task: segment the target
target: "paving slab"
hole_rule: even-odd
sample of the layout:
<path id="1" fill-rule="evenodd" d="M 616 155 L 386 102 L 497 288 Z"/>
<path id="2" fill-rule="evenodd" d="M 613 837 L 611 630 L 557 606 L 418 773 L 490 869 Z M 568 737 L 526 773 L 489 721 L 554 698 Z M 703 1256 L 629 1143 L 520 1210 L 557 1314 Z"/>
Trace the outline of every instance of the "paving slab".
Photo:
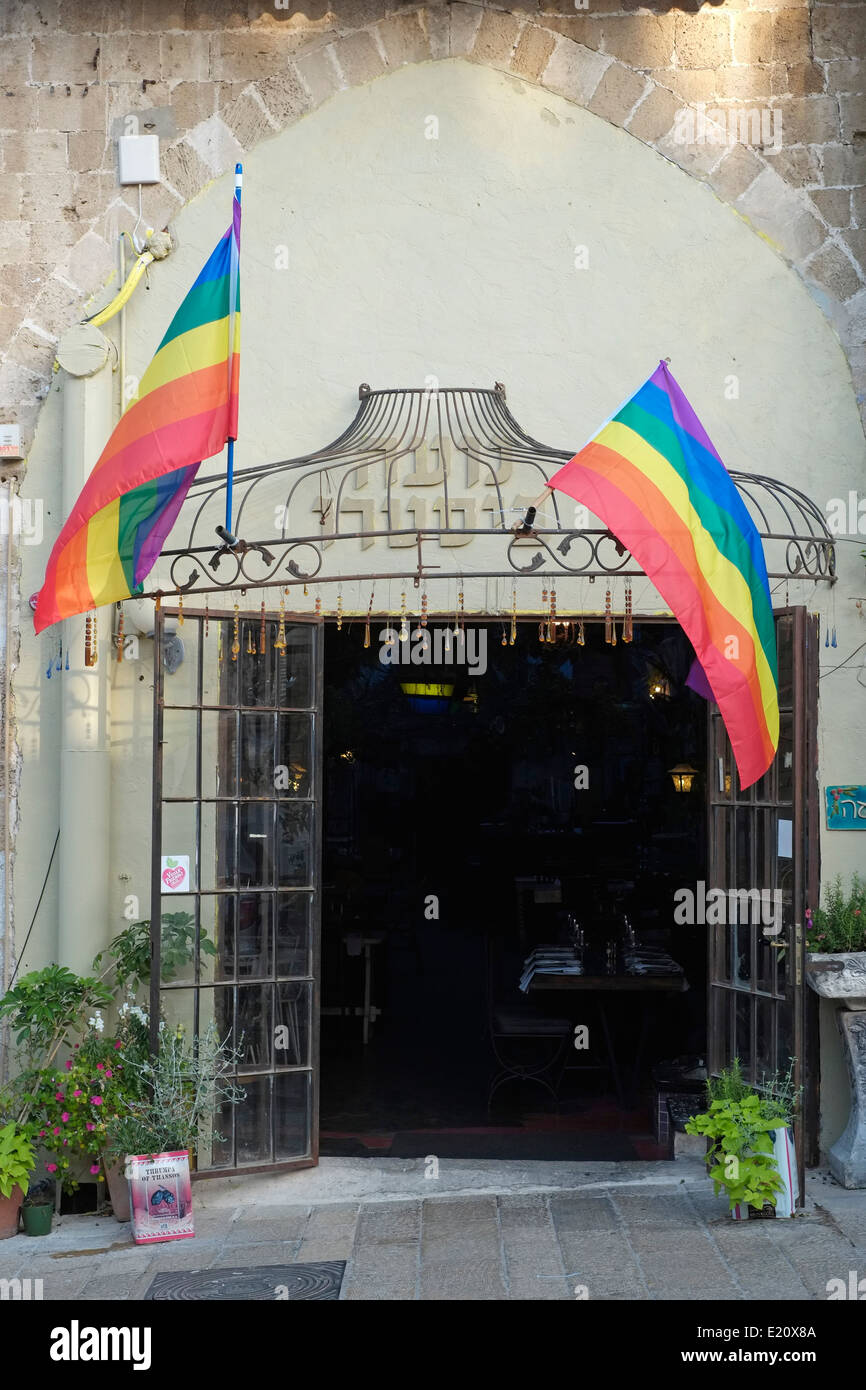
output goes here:
<path id="1" fill-rule="evenodd" d="M 157 1272 L 271 1265 L 338 1259 L 347 1261 L 340 1299 L 358 1301 L 577 1301 L 585 1288 L 590 1301 L 699 1301 L 768 1299 L 782 1303 L 826 1299 L 829 1279 L 866 1278 L 866 1192 L 847 1192 L 826 1176 L 809 1176 L 807 1210 L 791 1220 L 733 1222 L 723 1199 L 715 1199 L 702 1164 L 524 1164 L 500 1163 L 439 1165 L 445 1180 L 434 1185 L 424 1179 L 422 1160 L 328 1160 L 330 1170 L 319 1182 L 317 1202 L 311 1182 L 298 1186 L 299 1174 L 253 1175 L 242 1183 L 219 1179 L 223 1192 L 211 1193 L 211 1182 L 196 1185 L 196 1235 L 193 1240 L 134 1246 L 129 1227 L 103 1217 L 63 1217 L 48 1238 L 16 1237 L 0 1244 L 0 1279 L 42 1278 L 45 1300 L 123 1301 L 141 1299 Z"/>

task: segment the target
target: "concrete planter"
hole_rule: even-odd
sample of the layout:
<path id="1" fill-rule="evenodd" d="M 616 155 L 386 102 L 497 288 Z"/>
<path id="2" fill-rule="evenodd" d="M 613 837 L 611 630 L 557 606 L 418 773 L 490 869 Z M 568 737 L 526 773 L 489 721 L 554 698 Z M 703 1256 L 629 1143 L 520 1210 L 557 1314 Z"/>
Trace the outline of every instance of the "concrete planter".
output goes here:
<path id="1" fill-rule="evenodd" d="M 828 1156 L 831 1172 L 845 1188 L 866 1188 L 866 951 L 845 953 L 809 953 L 807 957 L 807 980 L 816 993 L 837 1004 L 837 1021 L 844 1047 L 851 1091 L 851 1111 L 846 1129 L 830 1150 Z"/>

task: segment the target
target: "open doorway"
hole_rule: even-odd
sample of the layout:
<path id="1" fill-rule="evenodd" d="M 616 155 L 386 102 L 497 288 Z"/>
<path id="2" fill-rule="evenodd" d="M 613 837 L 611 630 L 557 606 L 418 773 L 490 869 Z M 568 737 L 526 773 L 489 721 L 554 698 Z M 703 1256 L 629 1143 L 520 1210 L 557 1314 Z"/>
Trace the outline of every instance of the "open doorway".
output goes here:
<path id="1" fill-rule="evenodd" d="M 461 646 L 432 618 L 416 665 L 410 662 L 414 642 L 376 629 L 366 649 L 361 625 L 328 626 L 325 637 L 321 1089 L 321 1153 L 608 1159 L 667 1156 L 653 1130 L 654 1072 L 669 1059 L 706 1055 L 706 932 L 700 927 L 673 924 L 674 891 L 703 878 L 707 838 L 703 770 L 706 742 L 706 703 L 684 684 L 694 654 L 676 624 L 636 623 L 632 643 L 606 644 L 603 624 L 586 622 L 581 646 L 577 625 L 559 624 L 556 642 L 540 641 L 537 623 L 519 623 L 515 643 L 501 623 L 469 624 Z M 630 973 L 634 987 L 615 985 Z"/>

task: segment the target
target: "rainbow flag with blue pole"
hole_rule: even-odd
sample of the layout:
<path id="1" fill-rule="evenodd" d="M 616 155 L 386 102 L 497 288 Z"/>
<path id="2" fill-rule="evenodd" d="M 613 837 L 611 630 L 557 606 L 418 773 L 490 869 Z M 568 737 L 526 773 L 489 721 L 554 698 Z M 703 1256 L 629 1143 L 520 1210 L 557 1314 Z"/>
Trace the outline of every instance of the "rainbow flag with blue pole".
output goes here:
<path id="1" fill-rule="evenodd" d="M 240 307 L 239 272 L 242 166 L 236 167 L 232 222 L 182 302 L 142 378 L 138 392 L 111 435 L 52 549 L 35 611 L 36 632 L 68 617 L 135 595 L 160 554 L 202 460 L 216 455 L 229 443 L 226 530 L 231 528 L 231 484 L 234 442 L 237 438 L 240 355 Z"/>
<path id="2" fill-rule="evenodd" d="M 743 789 L 753 784 L 766 772 L 775 757 L 779 736 L 778 684 L 775 628 L 764 554 L 759 533 L 731 477 L 666 362 L 662 361 L 649 379 L 569 462 L 552 477 L 549 484 L 588 507 L 632 554 L 676 617 L 692 644 L 728 733 Z"/>

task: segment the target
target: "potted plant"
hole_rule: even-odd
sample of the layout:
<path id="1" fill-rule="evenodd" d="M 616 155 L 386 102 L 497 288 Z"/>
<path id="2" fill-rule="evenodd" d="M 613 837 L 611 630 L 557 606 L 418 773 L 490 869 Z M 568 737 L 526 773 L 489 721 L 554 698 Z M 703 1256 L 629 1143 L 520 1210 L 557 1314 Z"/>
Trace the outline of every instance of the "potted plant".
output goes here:
<path id="1" fill-rule="evenodd" d="M 839 876 L 825 890 L 825 906 L 806 911 L 807 980 L 813 990 L 837 1008 L 837 1022 L 844 1046 L 852 1098 L 849 1119 L 845 1130 L 827 1154 L 833 1176 L 846 1188 L 866 1187 L 866 1059 L 864 1055 L 864 1036 L 866 1032 L 866 884 L 855 874 L 846 893 Z"/>
<path id="2" fill-rule="evenodd" d="M 793 1214 L 792 1138 L 790 1127 L 795 1107 L 790 1070 L 781 1081 L 776 1078 L 766 1079 L 760 1089 L 749 1085 L 743 1076 L 739 1059 L 735 1058 L 731 1066 L 707 1081 L 708 1110 L 688 1119 L 685 1132 L 705 1136 L 708 1141 L 707 1165 L 717 1195 L 724 1189 L 733 1217 L 775 1217 L 780 1194 L 784 1194 L 786 1214 Z M 785 1157 L 784 1177 L 780 1169 L 780 1160 Z"/>
<path id="3" fill-rule="evenodd" d="M 10 1238 L 17 1233 L 19 1212 L 35 1162 L 35 1153 L 29 1127 L 11 1120 L 0 1129 L 0 1239 Z"/>
<path id="4" fill-rule="evenodd" d="M 30 1186 L 22 1205 L 22 1218 L 25 1234 L 35 1237 L 47 1235 L 51 1233 L 55 1197 L 53 1183 L 43 1179 Z"/>
<path id="5" fill-rule="evenodd" d="M 220 1108 L 243 1100 L 244 1092 L 231 1080 L 231 1073 L 239 1054 L 219 1038 L 213 1022 L 191 1048 L 180 1031 L 173 1033 L 161 1024 L 159 1054 L 129 1063 L 139 1082 L 139 1096 L 125 1100 L 111 1126 L 111 1154 L 125 1159 L 125 1175 L 129 1182 L 134 1240 L 139 1243 L 193 1236 L 190 1172 L 190 1159 L 199 1144 L 219 1138 L 213 1125 Z"/>

